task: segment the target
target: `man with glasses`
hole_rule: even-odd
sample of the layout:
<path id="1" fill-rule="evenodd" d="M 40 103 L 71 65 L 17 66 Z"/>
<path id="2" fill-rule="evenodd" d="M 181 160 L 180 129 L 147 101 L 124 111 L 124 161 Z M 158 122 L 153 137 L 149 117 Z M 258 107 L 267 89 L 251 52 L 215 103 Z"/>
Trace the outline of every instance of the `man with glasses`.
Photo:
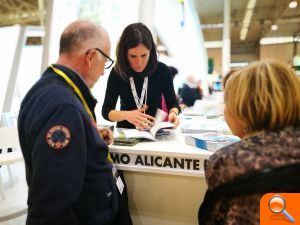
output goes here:
<path id="1" fill-rule="evenodd" d="M 45 71 L 37 82 L 30 90 L 22 102 L 18 122 L 19 138 L 25 161 L 27 182 L 29 187 L 27 225 L 98 225 L 115 224 L 114 220 L 117 213 L 118 203 L 117 190 L 112 171 L 112 165 L 107 144 L 111 144 L 113 140 L 112 133 L 107 129 L 98 129 L 94 109 L 97 102 L 89 90 L 104 73 L 104 69 L 110 68 L 114 61 L 109 57 L 110 51 L 110 42 L 108 34 L 103 28 L 88 21 L 77 21 L 70 24 L 64 31 L 60 40 L 59 58 L 56 64 L 50 65 Z"/>
<path id="2" fill-rule="evenodd" d="M 102 55 L 106 57 L 105 68 L 106 69 L 108 69 L 113 65 L 114 61 L 113 59 L 112 59 L 107 55 L 100 49 L 99 48 L 95 48 L 95 50 L 96 50 L 102 54 Z M 86 54 L 88 54 L 90 50 L 88 50 Z"/>

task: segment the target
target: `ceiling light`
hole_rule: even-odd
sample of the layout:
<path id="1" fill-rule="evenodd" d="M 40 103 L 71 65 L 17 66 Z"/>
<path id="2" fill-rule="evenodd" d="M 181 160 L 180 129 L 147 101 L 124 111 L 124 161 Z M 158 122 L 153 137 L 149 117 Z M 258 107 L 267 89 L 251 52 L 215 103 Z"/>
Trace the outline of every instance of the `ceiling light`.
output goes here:
<path id="1" fill-rule="evenodd" d="M 275 31 L 276 30 L 278 29 L 278 25 L 274 24 L 271 26 L 271 30 Z"/>
<path id="2" fill-rule="evenodd" d="M 263 38 L 260 40 L 260 44 L 262 45 L 275 44 L 288 43 L 292 43 L 294 39 L 292 38 L 294 37 L 291 36 L 287 37 L 273 37 Z"/>
<path id="3" fill-rule="evenodd" d="M 204 47 L 207 48 L 222 48 L 223 44 L 223 41 L 210 41 L 208 42 L 204 42 Z"/>
<path id="4" fill-rule="evenodd" d="M 230 65 L 230 67 L 243 67 L 248 65 L 250 63 L 246 62 L 231 62 Z"/>
<path id="5" fill-rule="evenodd" d="M 289 7 L 292 8 L 296 8 L 298 4 L 297 1 L 293 0 L 295 1 L 291 1 L 289 4 Z"/>
<path id="6" fill-rule="evenodd" d="M 203 29 L 217 29 L 225 27 L 224 26 L 224 24 L 222 23 L 217 23 L 215 24 L 202 24 L 201 27 Z"/>
<path id="7" fill-rule="evenodd" d="M 256 0 L 251 0 L 248 2 L 247 9 L 254 9 L 256 2 Z"/>
<path id="8" fill-rule="evenodd" d="M 242 27 L 240 33 L 240 38 L 241 40 L 245 40 L 248 32 L 248 29 L 250 25 L 253 14 L 253 9 L 254 11 L 255 5 L 257 0 L 248 0 L 248 2 L 246 12 L 243 21 Z"/>
<path id="9" fill-rule="evenodd" d="M 247 33 L 241 33 L 240 38 L 240 40 L 245 40 L 246 38 Z"/>
<path id="10" fill-rule="evenodd" d="M 27 37 L 44 37 L 45 35 L 45 28 L 40 26 L 26 26 L 25 35 Z"/>

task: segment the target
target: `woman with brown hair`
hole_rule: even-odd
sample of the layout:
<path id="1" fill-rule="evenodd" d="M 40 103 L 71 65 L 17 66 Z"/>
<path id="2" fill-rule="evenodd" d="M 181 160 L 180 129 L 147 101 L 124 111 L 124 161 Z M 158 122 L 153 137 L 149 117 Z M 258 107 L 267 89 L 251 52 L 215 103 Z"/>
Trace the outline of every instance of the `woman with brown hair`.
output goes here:
<path id="1" fill-rule="evenodd" d="M 260 61 L 247 66 L 232 73 L 225 83 L 224 97 L 225 105 L 224 113 L 225 119 L 233 134 L 240 137 L 241 141 L 225 147 L 213 154 L 205 163 L 205 171 L 208 190 L 199 211 L 198 217 L 200 225 L 209 224 L 259 224 L 259 213 L 260 199 L 263 194 L 273 192 L 300 192 L 300 186 L 299 176 L 300 168 L 300 80 L 292 69 L 286 65 L 275 61 Z"/>
<path id="2" fill-rule="evenodd" d="M 129 128 L 148 129 L 152 125 L 157 109 L 161 107 L 162 94 L 165 97 L 166 103 L 169 110 L 168 115 L 168 120 L 178 126 L 179 122 L 178 116 L 180 108 L 177 102 L 173 84 L 172 77 L 167 66 L 162 63 L 157 61 L 157 56 L 156 47 L 149 29 L 143 23 L 134 23 L 127 26 L 123 32 L 119 41 L 116 52 L 117 57 L 116 64 L 109 75 L 104 103 L 102 109 L 102 115 L 107 120 L 118 122 L 117 127 Z M 119 111 L 115 109 L 118 98 L 119 96 L 121 101 L 121 107 Z"/>

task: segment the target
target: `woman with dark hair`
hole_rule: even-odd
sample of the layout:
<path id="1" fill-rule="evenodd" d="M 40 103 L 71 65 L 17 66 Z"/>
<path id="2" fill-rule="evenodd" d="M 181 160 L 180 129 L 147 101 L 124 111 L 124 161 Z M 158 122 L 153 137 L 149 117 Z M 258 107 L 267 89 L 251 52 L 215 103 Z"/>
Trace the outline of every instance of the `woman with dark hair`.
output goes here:
<path id="1" fill-rule="evenodd" d="M 134 23 L 127 26 L 120 37 L 116 52 L 117 57 L 116 64 L 109 76 L 107 84 L 106 94 L 102 110 L 102 114 L 105 119 L 118 122 L 116 127 L 144 129 L 149 129 L 153 123 L 154 117 L 158 108 L 161 108 L 162 95 L 165 97 L 166 103 L 169 110 L 168 115 L 168 120 L 178 126 L 179 122 L 178 116 L 180 109 L 175 94 L 172 77 L 168 68 L 165 64 L 157 61 L 157 57 L 156 46 L 153 40 L 150 30 L 142 23 Z M 120 111 L 115 109 L 117 101 L 120 95 L 121 105 Z"/>

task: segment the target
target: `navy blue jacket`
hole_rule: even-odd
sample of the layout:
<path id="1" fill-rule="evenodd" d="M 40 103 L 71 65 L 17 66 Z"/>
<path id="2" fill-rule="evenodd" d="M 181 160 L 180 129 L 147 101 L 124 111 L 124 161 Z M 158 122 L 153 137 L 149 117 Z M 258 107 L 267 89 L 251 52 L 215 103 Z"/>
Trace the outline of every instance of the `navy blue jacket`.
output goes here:
<path id="1" fill-rule="evenodd" d="M 55 73 L 52 69 L 48 68 L 22 101 L 18 122 L 19 138 L 26 165 L 26 177 L 29 188 L 27 225 L 102 225 L 110 224 L 117 210 L 117 196 L 115 183 L 112 174 L 112 166 L 107 160 L 108 148 L 98 132 L 95 124 L 86 111 L 81 101 L 66 81 Z M 66 73 L 81 91 L 94 116 L 94 109 L 97 102 L 91 94 L 89 89 L 80 77 L 73 71 L 61 65 L 53 65 Z M 65 146 L 60 149 L 53 146 L 53 142 L 64 143 Z M 64 127 L 61 132 L 57 127 Z M 70 137 L 65 136 L 69 130 Z"/>

